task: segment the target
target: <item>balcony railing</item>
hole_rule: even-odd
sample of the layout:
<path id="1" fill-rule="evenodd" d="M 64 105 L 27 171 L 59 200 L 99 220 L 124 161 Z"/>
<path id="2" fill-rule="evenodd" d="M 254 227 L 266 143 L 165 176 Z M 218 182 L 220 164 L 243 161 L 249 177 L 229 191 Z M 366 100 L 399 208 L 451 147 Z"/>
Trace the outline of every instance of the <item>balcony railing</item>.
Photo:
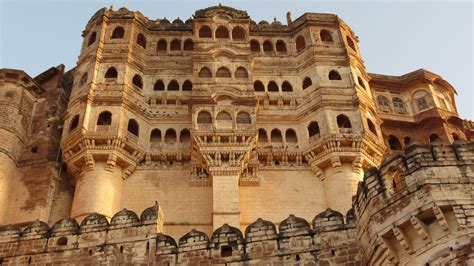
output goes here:
<path id="1" fill-rule="evenodd" d="M 109 132 L 111 128 L 111 125 L 97 125 L 96 128 L 96 132 Z"/>
<path id="2" fill-rule="evenodd" d="M 339 133 L 344 134 L 351 134 L 352 132 L 352 128 L 339 128 Z"/>

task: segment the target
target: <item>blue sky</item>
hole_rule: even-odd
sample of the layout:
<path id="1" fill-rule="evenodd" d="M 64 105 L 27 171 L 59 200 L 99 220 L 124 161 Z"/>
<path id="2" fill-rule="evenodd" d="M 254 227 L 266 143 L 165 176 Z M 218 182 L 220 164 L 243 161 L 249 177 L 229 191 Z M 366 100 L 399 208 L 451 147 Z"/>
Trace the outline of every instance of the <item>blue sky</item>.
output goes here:
<path id="1" fill-rule="evenodd" d="M 440 75 L 453 85 L 459 93 L 456 100 L 461 117 L 474 120 L 473 29 L 473 14 L 474 6 L 471 1 L 357 1 L 281 1 L 277 0 L 269 1 L 205 1 L 201 0 L 187 1 L 92 1 L 88 0 L 76 1 L 63 0 L 47 1 L 0 0 L 0 67 L 16 68 L 21 69 L 34 76 L 48 68 L 63 63 L 69 69 L 75 66 L 81 43 L 81 33 L 88 20 L 99 8 L 114 5 L 116 9 L 124 5 L 132 10 L 139 10 L 146 16 L 153 19 L 165 17 L 172 21 L 177 16 L 184 20 L 192 15 L 195 10 L 220 3 L 236 8 L 246 10 L 254 21 L 266 20 L 272 22 L 274 17 L 286 24 L 286 12 L 290 11 L 294 19 L 306 12 L 334 13 L 344 19 L 359 37 L 362 54 L 369 72 L 393 75 L 401 75 L 423 67 Z"/>

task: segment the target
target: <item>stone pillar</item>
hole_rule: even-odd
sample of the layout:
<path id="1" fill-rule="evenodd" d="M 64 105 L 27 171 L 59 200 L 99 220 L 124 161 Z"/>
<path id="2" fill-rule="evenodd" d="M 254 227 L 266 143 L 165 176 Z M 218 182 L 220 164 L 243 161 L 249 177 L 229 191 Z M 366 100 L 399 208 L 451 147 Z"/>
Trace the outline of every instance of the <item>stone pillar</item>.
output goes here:
<path id="1" fill-rule="evenodd" d="M 79 221 L 79 222 L 89 214 L 95 212 L 102 214 L 111 219 L 112 216 L 121 209 L 122 188 L 123 188 L 122 168 L 117 165 L 112 167 L 108 167 L 106 162 L 100 161 L 95 163 L 93 170 L 83 171 L 76 179 L 75 191 L 74 196 L 71 213 L 71 217 Z"/>
<path id="2" fill-rule="evenodd" d="M 238 175 L 231 175 L 227 176 L 212 176 L 213 202 L 213 230 L 215 230 L 221 226 L 226 223 L 236 228 L 240 228 L 240 222 L 239 177 Z"/>
<path id="3" fill-rule="evenodd" d="M 0 152 L 0 226 L 9 222 L 7 218 L 8 216 L 7 210 L 9 206 L 10 201 L 9 196 L 11 192 L 12 186 L 12 181 L 16 174 L 16 166 L 14 161 L 9 156 L 4 153 Z"/>
<path id="4" fill-rule="evenodd" d="M 337 167 L 328 167 L 325 171 L 325 175 L 324 184 L 326 196 L 327 207 L 337 211 L 345 215 L 347 211 L 351 208 L 352 204 L 352 196 L 356 194 L 358 182 L 362 180 L 363 176 L 363 173 L 358 173 L 354 172 L 351 164 L 347 164 L 343 163 L 343 164 Z"/>

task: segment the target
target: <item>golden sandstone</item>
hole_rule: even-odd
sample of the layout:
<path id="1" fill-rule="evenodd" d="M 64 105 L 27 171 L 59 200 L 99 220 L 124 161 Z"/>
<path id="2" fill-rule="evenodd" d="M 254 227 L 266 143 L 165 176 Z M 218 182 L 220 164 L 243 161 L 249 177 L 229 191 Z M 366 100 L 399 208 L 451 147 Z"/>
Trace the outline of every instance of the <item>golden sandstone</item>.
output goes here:
<path id="1" fill-rule="evenodd" d="M 33 78 L 20 70 L 0 69 L 0 226 L 0 265 L 37 264 L 80 264 L 203 265 L 232 263 L 236 265 L 389 265 L 434 265 L 474 263 L 472 248 L 474 241 L 474 143 L 469 141 L 474 132 L 474 123 L 459 118 L 454 101 L 455 89 L 440 76 L 422 69 L 400 76 L 367 73 L 358 46 L 358 39 L 346 23 L 334 14 L 307 13 L 294 20 L 287 13 L 287 26 L 278 21 L 256 23 L 243 11 L 220 5 L 199 10 L 189 20 L 150 19 L 124 8 L 99 10 L 88 22 L 83 33 L 84 40 L 76 68 L 66 72 L 61 64 Z"/>

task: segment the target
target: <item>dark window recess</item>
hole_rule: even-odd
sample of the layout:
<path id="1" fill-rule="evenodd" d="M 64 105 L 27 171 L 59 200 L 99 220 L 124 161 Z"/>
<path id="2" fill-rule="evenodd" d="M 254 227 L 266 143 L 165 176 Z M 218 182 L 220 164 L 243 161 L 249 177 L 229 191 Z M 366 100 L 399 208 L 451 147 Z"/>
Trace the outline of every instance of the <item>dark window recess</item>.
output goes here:
<path id="1" fill-rule="evenodd" d="M 232 247 L 229 245 L 224 245 L 222 246 L 221 247 L 221 257 L 227 257 L 232 256 Z"/>
<path id="2" fill-rule="evenodd" d="M 58 242 L 56 242 L 58 246 L 64 246 L 68 244 L 68 238 L 66 237 L 61 237 L 56 241 Z"/>
<path id="3" fill-rule="evenodd" d="M 38 153 L 38 147 L 32 147 L 31 149 L 31 153 L 35 154 Z"/>

